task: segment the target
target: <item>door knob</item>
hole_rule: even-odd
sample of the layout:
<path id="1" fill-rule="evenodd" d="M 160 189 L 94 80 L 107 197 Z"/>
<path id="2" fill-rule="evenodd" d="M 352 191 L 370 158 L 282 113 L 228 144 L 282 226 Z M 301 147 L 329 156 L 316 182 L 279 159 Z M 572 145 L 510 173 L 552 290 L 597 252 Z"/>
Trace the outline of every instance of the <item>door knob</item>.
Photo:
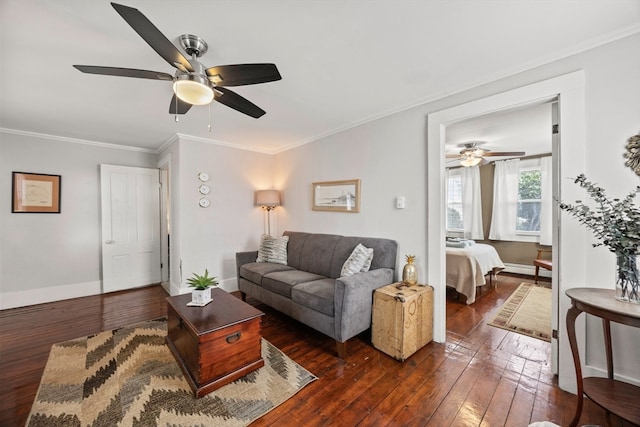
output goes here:
<path id="1" fill-rule="evenodd" d="M 115 244 L 115 241 L 113 240 L 109 240 L 105 241 L 105 244 Z"/>

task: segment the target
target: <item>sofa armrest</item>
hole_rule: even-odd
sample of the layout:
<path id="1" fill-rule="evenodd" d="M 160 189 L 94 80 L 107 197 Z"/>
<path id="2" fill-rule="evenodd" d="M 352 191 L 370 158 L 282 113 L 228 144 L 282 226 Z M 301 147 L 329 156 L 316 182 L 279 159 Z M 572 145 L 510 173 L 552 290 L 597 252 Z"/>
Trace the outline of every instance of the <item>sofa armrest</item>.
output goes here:
<path id="1" fill-rule="evenodd" d="M 371 327 L 373 294 L 376 289 L 392 283 L 394 270 L 389 268 L 380 268 L 370 271 L 336 279 L 334 303 L 335 317 L 335 337 L 337 341 L 343 342 Z"/>
<path id="2" fill-rule="evenodd" d="M 241 279 L 240 278 L 240 268 L 242 265 L 256 261 L 258 253 L 257 249 L 256 251 L 237 252 L 235 256 L 236 258 L 236 266 L 237 280 Z"/>

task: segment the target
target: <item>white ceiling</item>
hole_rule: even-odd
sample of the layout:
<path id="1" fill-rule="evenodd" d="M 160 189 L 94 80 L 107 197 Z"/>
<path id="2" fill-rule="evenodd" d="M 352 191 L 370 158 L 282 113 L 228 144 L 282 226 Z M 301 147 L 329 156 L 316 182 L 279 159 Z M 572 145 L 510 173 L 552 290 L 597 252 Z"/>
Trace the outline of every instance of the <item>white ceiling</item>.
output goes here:
<path id="1" fill-rule="evenodd" d="M 157 150 L 177 133 L 256 150 L 275 152 L 320 138 L 347 128 L 557 59 L 640 31 L 640 0 L 427 0 L 419 1 L 397 0 L 218 0 L 214 1 L 120 0 L 122 4 L 140 9 L 173 43 L 181 33 L 197 34 L 209 43 L 209 52 L 199 60 L 207 66 L 257 62 L 275 62 L 283 77 L 281 81 L 232 89 L 268 112 L 256 120 L 214 102 L 211 107 L 212 132 L 207 131 L 209 107 L 195 107 L 177 123 L 168 111 L 171 94 L 171 82 L 81 74 L 72 64 L 99 65 L 174 72 L 113 9 L 107 0 L 0 0 L 0 127 L 7 131 L 28 132 Z"/>
<path id="2" fill-rule="evenodd" d="M 513 152 L 518 151 L 525 152 L 524 156 L 492 156 L 485 159 L 491 162 L 516 157 L 526 157 L 544 154 L 550 154 L 552 149 L 552 102 L 547 102 L 485 115 L 457 123 L 446 128 L 446 135 L 445 150 L 446 154 L 459 154 L 465 144 L 474 142 L 481 148 L 495 153 L 505 151 Z M 446 165 L 450 167 L 460 166 L 456 159 L 450 159 Z"/>

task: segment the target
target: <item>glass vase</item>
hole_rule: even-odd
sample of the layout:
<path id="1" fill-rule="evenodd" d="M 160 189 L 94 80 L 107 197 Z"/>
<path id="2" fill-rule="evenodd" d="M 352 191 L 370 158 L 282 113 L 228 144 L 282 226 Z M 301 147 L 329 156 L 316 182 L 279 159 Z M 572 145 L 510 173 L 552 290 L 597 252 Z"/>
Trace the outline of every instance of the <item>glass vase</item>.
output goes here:
<path id="1" fill-rule="evenodd" d="M 640 291 L 640 255 L 635 255 L 617 254 L 617 262 L 616 281 L 615 296 L 617 300 L 639 304 L 640 304 L 640 299 L 639 295 Z"/>

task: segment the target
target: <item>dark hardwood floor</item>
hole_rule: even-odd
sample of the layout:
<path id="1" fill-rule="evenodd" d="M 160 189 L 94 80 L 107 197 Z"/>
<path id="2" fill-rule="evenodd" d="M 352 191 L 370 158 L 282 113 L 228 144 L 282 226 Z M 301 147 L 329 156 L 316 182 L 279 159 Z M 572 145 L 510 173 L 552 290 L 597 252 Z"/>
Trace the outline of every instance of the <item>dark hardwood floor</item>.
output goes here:
<path id="1" fill-rule="evenodd" d="M 447 340 L 445 344 L 430 343 L 402 363 L 372 348 L 369 335 L 364 334 L 349 341 L 347 358 L 343 360 L 336 358 L 334 342 L 323 335 L 255 301 L 248 301 L 265 312 L 262 327 L 263 336 L 320 378 L 290 399 L 252 424 L 257 426 L 527 426 L 530 422 L 546 420 L 565 426 L 572 419 L 576 397 L 559 389 L 550 370 L 550 345 L 542 341 L 485 325 L 491 315 L 522 282 L 531 278 L 500 274 L 497 286 L 483 291 L 475 303 L 469 307 L 449 294 L 447 304 Z M 166 315 L 165 291 L 158 285 L 134 290 L 0 311 L 0 426 L 24 426 L 36 393 L 51 344 L 121 326 Z M 603 410 L 586 400 L 580 424 L 621 425 L 618 420 L 608 420 Z"/>

